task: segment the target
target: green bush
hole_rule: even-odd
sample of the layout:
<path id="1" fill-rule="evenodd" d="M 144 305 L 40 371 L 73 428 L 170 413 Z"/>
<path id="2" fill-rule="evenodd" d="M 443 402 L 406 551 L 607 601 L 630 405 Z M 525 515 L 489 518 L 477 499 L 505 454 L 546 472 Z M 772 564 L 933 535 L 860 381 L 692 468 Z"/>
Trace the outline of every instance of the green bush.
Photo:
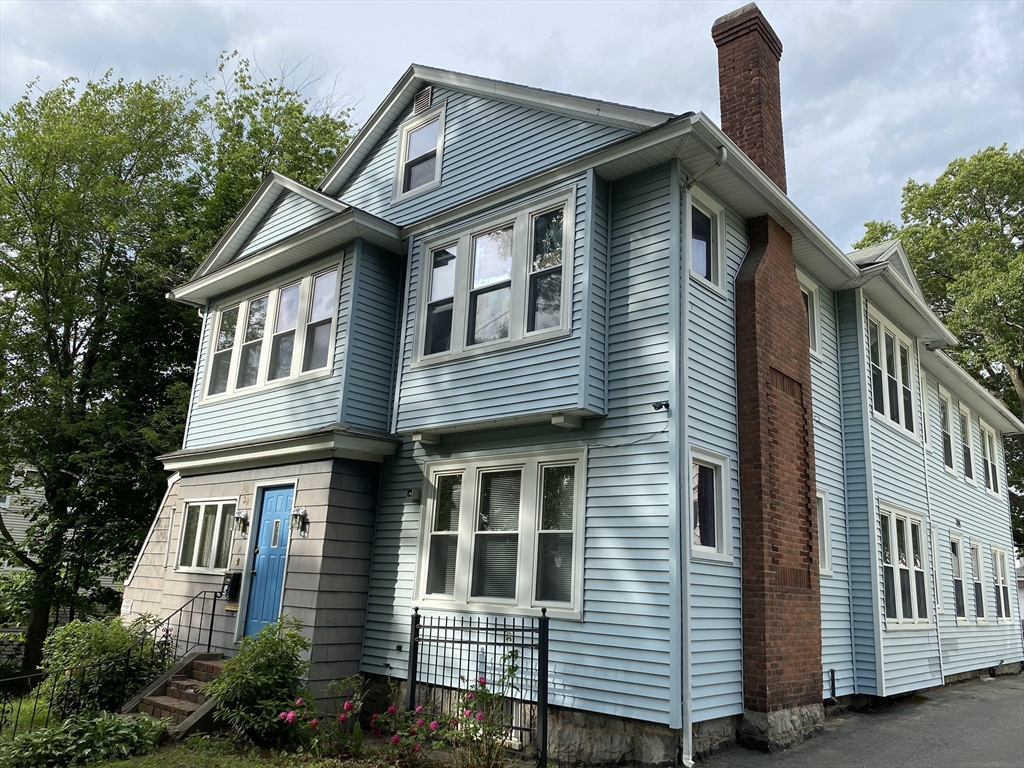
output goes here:
<path id="1" fill-rule="evenodd" d="M 217 698 L 214 720 L 227 724 L 236 740 L 259 746 L 287 746 L 296 733 L 279 714 L 296 708 L 298 699 L 308 698 L 305 691 L 309 662 L 303 658 L 311 647 L 310 641 L 301 634 L 302 624 L 295 618 L 282 616 L 278 621 L 267 625 L 257 634 L 243 638 L 238 654 L 224 663 L 222 674 L 204 686 L 203 694 Z"/>
<path id="2" fill-rule="evenodd" d="M 154 636 L 146 634 L 158 621 L 152 617 L 141 617 L 126 625 L 118 617 L 85 621 L 74 621 L 54 631 L 45 643 L 42 670 L 52 673 L 41 684 L 44 695 L 48 696 L 58 717 L 64 718 L 74 714 L 119 710 L 125 701 L 166 670 L 173 659 L 173 640 L 167 636 Z"/>
<path id="3" fill-rule="evenodd" d="M 47 768 L 118 759 L 151 753 L 158 744 L 166 728 L 165 721 L 158 721 L 144 716 L 126 717 L 105 713 L 96 718 L 73 717 L 59 725 L 22 734 L 0 749 L 0 768 Z"/>

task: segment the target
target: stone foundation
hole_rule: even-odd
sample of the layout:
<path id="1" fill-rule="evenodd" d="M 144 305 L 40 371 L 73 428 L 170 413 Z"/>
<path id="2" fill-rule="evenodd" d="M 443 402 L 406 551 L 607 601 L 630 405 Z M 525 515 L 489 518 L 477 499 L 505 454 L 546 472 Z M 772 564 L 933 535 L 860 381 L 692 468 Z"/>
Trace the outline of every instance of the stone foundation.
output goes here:
<path id="1" fill-rule="evenodd" d="M 774 752 L 806 739 L 823 730 L 824 724 L 824 708 L 822 704 L 814 704 L 773 711 L 766 713 L 748 711 L 744 713 L 737 734 L 737 740 L 744 747 L 766 752 Z"/>

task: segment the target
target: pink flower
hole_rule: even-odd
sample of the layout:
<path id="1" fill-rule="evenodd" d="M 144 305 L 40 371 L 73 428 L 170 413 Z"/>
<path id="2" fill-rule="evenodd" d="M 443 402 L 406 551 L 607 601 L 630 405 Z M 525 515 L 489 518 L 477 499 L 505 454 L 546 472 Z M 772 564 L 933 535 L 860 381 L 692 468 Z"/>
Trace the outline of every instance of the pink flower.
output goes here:
<path id="1" fill-rule="evenodd" d="M 485 717 L 484 712 L 481 711 L 476 713 L 476 718 L 477 720 L 482 722 L 483 721 Z"/>
<path id="2" fill-rule="evenodd" d="M 478 678 L 478 683 L 481 685 L 486 685 L 487 682 L 486 677 L 482 676 Z"/>
<path id="3" fill-rule="evenodd" d="M 315 718 L 312 718 L 310 722 L 310 726 L 314 727 L 314 728 L 318 726 L 319 722 L 319 720 Z"/>
<path id="4" fill-rule="evenodd" d="M 375 721 L 378 719 L 379 715 L 378 713 L 373 713 L 371 718 L 371 722 Z"/>
<path id="5" fill-rule="evenodd" d="M 434 720 L 429 724 L 430 731 L 436 731 L 440 728 L 438 721 Z"/>
<path id="6" fill-rule="evenodd" d="M 470 709 L 465 709 L 463 712 L 463 716 L 468 718 L 472 714 Z"/>
<path id="7" fill-rule="evenodd" d="M 456 726 L 457 724 L 457 719 L 453 717 L 453 718 L 450 719 L 450 725 L 452 726 Z"/>
<path id="8" fill-rule="evenodd" d="M 301 705 L 303 701 L 303 697 L 302 699 L 301 697 L 296 700 L 295 705 L 297 707 Z"/>
<path id="9" fill-rule="evenodd" d="M 287 712 L 283 711 L 279 714 L 279 719 L 284 720 L 287 718 Z"/>
<path id="10" fill-rule="evenodd" d="M 293 710 L 286 713 L 284 718 L 286 722 L 290 724 L 294 723 L 296 716 L 296 712 Z"/>
<path id="11" fill-rule="evenodd" d="M 343 712 L 338 715 L 338 721 L 341 722 L 346 722 L 348 717 L 346 713 Z"/>
<path id="12" fill-rule="evenodd" d="M 421 746 L 418 742 L 413 745 L 413 750 L 414 752 L 418 752 L 421 750 Z"/>
<path id="13" fill-rule="evenodd" d="M 397 710 L 395 706 L 393 705 L 392 705 L 388 707 L 387 714 L 392 716 L 396 714 Z"/>
<path id="14" fill-rule="evenodd" d="M 416 714 L 421 714 L 423 711 L 423 706 L 418 706 L 414 709 Z"/>
<path id="15" fill-rule="evenodd" d="M 472 692 L 468 692 L 466 695 L 466 700 L 469 701 L 473 699 L 473 694 Z"/>
<path id="16" fill-rule="evenodd" d="M 343 708 L 345 712 L 349 712 L 353 710 L 354 706 L 351 701 L 348 701 L 344 702 Z"/>
<path id="17" fill-rule="evenodd" d="M 424 724 L 424 719 L 420 718 L 419 717 L 416 721 L 416 726 L 421 728 Z"/>
<path id="18" fill-rule="evenodd" d="M 399 734 L 394 734 L 390 739 L 390 743 L 393 745 L 398 745 L 400 742 L 400 738 Z"/>
<path id="19" fill-rule="evenodd" d="M 381 732 L 379 728 L 374 727 L 373 729 L 372 727 L 372 735 L 375 736 L 380 736 Z"/>

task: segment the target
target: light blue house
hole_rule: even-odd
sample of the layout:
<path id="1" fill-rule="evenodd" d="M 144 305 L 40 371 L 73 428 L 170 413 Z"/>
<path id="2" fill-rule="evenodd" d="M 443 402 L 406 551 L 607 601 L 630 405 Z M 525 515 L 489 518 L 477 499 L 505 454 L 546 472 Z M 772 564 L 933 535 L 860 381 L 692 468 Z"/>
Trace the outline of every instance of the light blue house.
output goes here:
<path id="1" fill-rule="evenodd" d="M 217 645 L 230 655 L 241 637 L 285 612 L 303 619 L 313 641 L 313 684 L 356 672 L 406 677 L 410 614 L 551 616 L 552 757 L 593 762 L 685 763 L 723 739 L 784 745 L 820 727 L 825 701 L 855 694 L 885 696 L 941 684 L 960 674 L 1018 665 L 1024 659 L 1016 601 L 1010 601 L 1013 559 L 1002 439 L 1024 425 L 940 351 L 958 343 L 929 310 L 898 241 L 845 255 L 786 196 L 777 67 L 782 45 L 753 4 L 717 21 L 724 131 L 698 112 L 671 115 L 413 65 L 315 191 L 275 174 L 266 180 L 193 278 L 173 295 L 200 308 L 204 322 L 184 446 L 162 460 L 174 475 L 125 589 L 126 612 L 168 614 L 199 590 L 219 588 L 226 571 L 242 573 L 240 596 L 218 614 Z"/>

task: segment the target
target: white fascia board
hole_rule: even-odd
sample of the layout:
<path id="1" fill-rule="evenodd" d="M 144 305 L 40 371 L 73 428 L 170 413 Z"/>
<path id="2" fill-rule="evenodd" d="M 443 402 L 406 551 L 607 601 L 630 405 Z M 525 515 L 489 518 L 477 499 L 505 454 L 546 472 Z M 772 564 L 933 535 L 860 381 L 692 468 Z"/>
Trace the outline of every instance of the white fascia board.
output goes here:
<path id="1" fill-rule="evenodd" d="M 959 340 L 942 322 L 927 304 L 921 295 L 900 276 L 898 272 L 890 269 L 883 273 L 882 279 L 907 302 L 928 325 L 937 337 L 936 341 L 940 342 L 947 346 L 955 346 L 959 345 Z"/>
<path id="2" fill-rule="evenodd" d="M 927 371 L 942 385 L 967 403 L 971 410 L 982 414 L 985 421 L 1005 435 L 1024 434 L 1024 422 L 1015 416 L 1004 403 L 989 392 L 972 376 L 942 351 L 931 351 L 921 356 Z"/>

